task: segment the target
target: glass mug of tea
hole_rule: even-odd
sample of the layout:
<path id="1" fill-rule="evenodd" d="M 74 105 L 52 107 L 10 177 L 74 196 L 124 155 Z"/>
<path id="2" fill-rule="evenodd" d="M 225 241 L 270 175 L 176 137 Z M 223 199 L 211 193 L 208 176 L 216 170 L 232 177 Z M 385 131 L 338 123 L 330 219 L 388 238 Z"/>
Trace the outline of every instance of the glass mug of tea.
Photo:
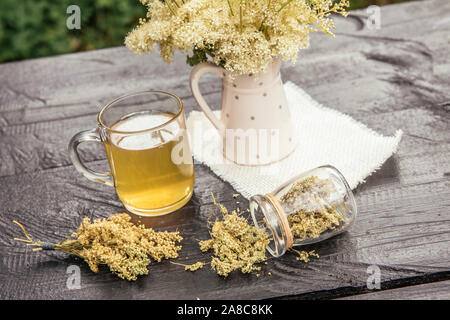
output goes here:
<path id="1" fill-rule="evenodd" d="M 69 144 L 69 154 L 73 164 L 78 171 L 90 180 L 115 187 L 118 196 L 128 211 L 139 215 L 152 216 L 170 213 L 180 208 L 188 202 L 192 196 L 194 184 L 194 170 L 192 156 L 189 146 L 184 115 L 183 104 L 180 98 L 170 93 L 156 90 L 151 90 L 121 96 L 108 104 L 101 110 L 97 117 L 98 127 L 92 130 L 80 132 L 73 137 Z M 102 142 L 104 146 L 111 170 L 111 172 L 102 173 L 96 172 L 86 167 L 82 162 L 78 153 L 77 148 L 80 143 L 89 141 Z"/>

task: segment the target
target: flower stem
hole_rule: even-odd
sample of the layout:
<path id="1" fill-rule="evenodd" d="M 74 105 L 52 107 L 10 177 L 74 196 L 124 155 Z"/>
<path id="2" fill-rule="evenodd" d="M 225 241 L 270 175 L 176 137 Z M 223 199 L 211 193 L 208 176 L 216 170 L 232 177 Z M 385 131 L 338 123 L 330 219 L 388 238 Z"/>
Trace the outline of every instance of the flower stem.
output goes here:
<path id="1" fill-rule="evenodd" d="M 243 0 L 241 0 L 240 3 L 240 30 L 241 34 L 243 30 L 243 11 L 242 6 Z"/>
<path id="2" fill-rule="evenodd" d="M 21 224 L 15 220 L 12 221 L 12 222 L 18 225 L 22 230 L 27 239 L 28 240 L 18 239 L 18 241 L 29 242 L 31 243 L 34 242 L 31 237 L 27 232 L 23 225 Z"/>
<path id="3" fill-rule="evenodd" d="M 261 23 L 259 30 L 259 31 L 263 31 L 264 27 L 264 24 L 267 18 L 267 16 L 265 16 Z M 271 0 L 268 0 L 267 8 L 267 12 L 270 8 L 271 2 Z"/>
<path id="4" fill-rule="evenodd" d="M 13 238 L 13 240 L 22 242 L 26 243 L 27 246 L 34 246 L 39 248 L 34 248 L 33 251 L 48 250 L 55 250 L 54 245 L 51 243 L 44 242 L 38 241 L 34 241 L 31 237 L 27 232 L 24 226 L 15 220 L 11 221 L 18 225 L 22 230 L 27 239 L 17 238 Z"/>
<path id="5" fill-rule="evenodd" d="M 278 13 L 283 9 L 290 3 L 294 0 L 289 0 L 287 1 L 281 5 L 281 7 L 277 10 L 277 14 Z"/>
<path id="6" fill-rule="evenodd" d="M 175 15 L 175 11 L 174 13 L 172 6 L 171 8 L 171 5 L 169 5 L 169 1 L 167 1 L 165 2 L 167 6 L 173 15 Z"/>
<path id="7" fill-rule="evenodd" d="M 172 0 L 179 9 L 180 7 L 177 2 L 176 0 Z"/>
<path id="8" fill-rule="evenodd" d="M 234 13 L 231 5 L 230 0 L 227 0 L 228 5 L 230 9 L 230 13 L 233 17 L 234 15 Z"/>

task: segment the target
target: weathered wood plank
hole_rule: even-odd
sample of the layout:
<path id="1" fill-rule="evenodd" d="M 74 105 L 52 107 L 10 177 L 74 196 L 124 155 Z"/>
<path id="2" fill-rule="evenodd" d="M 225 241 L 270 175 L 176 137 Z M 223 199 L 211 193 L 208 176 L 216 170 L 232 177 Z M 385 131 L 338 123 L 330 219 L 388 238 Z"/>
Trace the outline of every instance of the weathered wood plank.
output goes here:
<path id="1" fill-rule="evenodd" d="M 414 286 L 405 287 L 396 289 L 388 290 L 353 296 L 341 298 L 341 300 L 410 300 L 450 300 L 450 281 L 441 281 L 432 283 Z"/>
<path id="2" fill-rule="evenodd" d="M 59 298 L 78 297 L 107 298 L 102 286 L 115 288 L 120 285 L 121 291 L 112 297 L 156 298 L 262 298 L 343 287 L 364 287 L 367 277 L 367 267 L 375 263 L 381 268 L 383 281 L 443 271 L 447 270 L 450 263 L 448 248 L 450 236 L 447 212 L 450 205 L 449 195 L 436 192 L 445 187 L 445 180 L 431 185 L 417 185 L 414 199 L 404 198 L 412 191 L 406 189 L 397 193 L 395 188 L 384 187 L 380 192 L 369 193 L 363 203 L 358 196 L 361 211 L 358 222 L 349 233 L 313 247 L 322 257 L 305 265 L 298 262 L 289 254 L 280 259 L 270 260 L 261 273 L 261 277 L 234 275 L 225 281 L 207 269 L 194 274 L 186 273 L 183 268 L 165 263 L 151 267 L 151 276 L 142 278 L 137 282 L 155 291 L 136 291 L 136 285 L 117 280 L 103 269 L 99 275 L 93 276 L 85 264 L 60 255 L 33 253 L 11 240 L 21 232 L 9 221 L 16 219 L 23 222 L 36 239 L 57 241 L 67 236 L 77 227 L 83 216 L 105 217 L 114 212 L 121 211 L 121 204 L 111 189 L 105 186 L 88 182 L 78 175 L 71 166 L 48 171 L 1 178 L 0 186 L 7 186 L 16 183 L 15 190 L 0 201 L 4 219 L 0 222 L 3 233 L 0 239 L 2 265 L 0 269 L 0 276 L 4 285 L 2 293 L 4 298 L 12 297 L 27 298 Z M 217 198 L 229 206 L 234 206 L 232 187 L 222 183 L 207 169 L 197 165 L 196 170 L 198 177 L 194 198 L 187 206 L 175 214 L 155 219 L 137 218 L 149 226 L 181 230 L 185 239 L 180 261 L 192 262 L 207 259 L 196 247 L 196 239 L 207 238 L 206 220 L 211 218 L 212 208 L 207 190 L 215 193 Z M 82 269 L 82 290 L 68 291 L 64 285 L 67 279 L 66 268 L 72 264 L 80 265 Z M 22 291 L 20 286 L 28 287 L 33 282 L 33 290 L 41 290 L 38 297 L 35 291 Z M 185 284 L 186 290 L 174 290 L 178 283 Z M 189 281 L 197 282 L 194 291 L 186 289 L 191 285 Z M 425 209 L 439 202 L 432 213 Z M 243 209 L 247 203 L 240 199 Z M 36 188 L 39 184 L 39 195 Z"/>
<path id="3" fill-rule="evenodd" d="M 122 47 L 0 65 L 0 231 L 0 299 L 31 298 L 65 299 L 78 298 L 179 299 L 267 298 L 300 294 L 304 297 L 317 297 L 316 292 L 333 292 L 332 297 L 366 292 L 367 267 L 374 264 L 380 266 L 383 284 L 400 281 L 402 286 L 425 282 L 432 276 L 437 280 L 447 280 L 450 263 L 450 161 L 450 81 L 449 22 L 450 2 L 439 0 L 382 7 L 382 30 L 366 30 L 358 18 L 338 19 L 338 36 L 333 40 L 318 34 L 314 35 L 311 49 L 304 51 L 296 66 L 283 65 L 283 77 L 302 86 L 318 101 L 348 114 L 384 134 L 391 134 L 400 127 L 406 132 L 397 154 L 356 190 L 360 214 L 356 223 L 348 233 L 312 247 L 322 257 L 307 264 L 299 263 L 289 254 L 279 259 L 270 259 L 259 276 L 234 274 L 227 279 L 220 278 L 207 268 L 191 274 L 168 262 L 151 266 L 150 275 L 132 283 L 119 280 L 104 269 L 94 275 L 83 262 L 60 254 L 34 253 L 11 240 L 21 232 L 10 220 L 21 220 L 36 239 L 58 241 L 69 235 L 84 216 L 103 217 L 124 210 L 113 189 L 87 181 L 76 173 L 67 156 L 67 142 L 74 133 L 95 127 L 95 115 L 104 103 L 123 93 L 149 88 L 160 88 L 174 92 L 183 98 L 187 111 L 198 109 L 188 87 L 189 70 L 180 54 L 173 65 L 165 65 L 157 55 L 135 56 Z M 206 220 L 212 217 L 211 191 L 225 205 L 235 206 L 234 189 L 202 165 L 196 165 L 195 195 L 188 205 L 176 213 L 160 218 L 135 218 L 149 226 L 181 230 L 184 237 L 181 263 L 207 259 L 198 249 L 196 241 L 207 237 Z M 106 167 L 101 146 L 92 144 L 83 148 L 83 156 L 92 167 Z M 66 268 L 73 263 L 81 267 L 82 290 L 66 290 Z M 217 107 L 220 100 L 220 82 L 209 76 L 204 82 L 203 88 L 208 101 Z M 248 202 L 240 200 L 243 209 Z"/>

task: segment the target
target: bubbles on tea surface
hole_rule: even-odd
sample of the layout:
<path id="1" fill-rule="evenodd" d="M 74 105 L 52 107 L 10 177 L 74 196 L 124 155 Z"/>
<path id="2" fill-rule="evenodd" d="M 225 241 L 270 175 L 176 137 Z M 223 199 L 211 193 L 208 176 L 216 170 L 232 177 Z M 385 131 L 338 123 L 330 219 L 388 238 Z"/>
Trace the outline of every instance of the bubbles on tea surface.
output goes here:
<path id="1" fill-rule="evenodd" d="M 174 121 L 157 130 L 154 130 L 142 133 L 138 133 L 129 135 L 114 133 L 111 134 L 111 139 L 113 143 L 123 149 L 132 150 L 140 150 L 158 147 L 159 146 L 177 138 L 180 130 L 179 124 L 175 121 Z M 174 117 L 170 114 L 136 114 L 118 122 L 113 127 L 114 130 L 126 132 L 134 132 L 154 128 L 167 122 Z"/>

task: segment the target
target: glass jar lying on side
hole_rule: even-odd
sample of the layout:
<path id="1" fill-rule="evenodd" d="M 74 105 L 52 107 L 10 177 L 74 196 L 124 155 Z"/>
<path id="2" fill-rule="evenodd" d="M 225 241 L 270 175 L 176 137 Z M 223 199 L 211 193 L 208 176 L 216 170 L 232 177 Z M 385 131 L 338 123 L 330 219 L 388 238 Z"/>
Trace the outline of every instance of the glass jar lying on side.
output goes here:
<path id="1" fill-rule="evenodd" d="M 352 191 L 344 177 L 337 169 L 331 166 L 322 166 L 301 174 L 288 181 L 271 193 L 264 195 L 255 195 L 250 198 L 250 210 L 254 225 L 259 228 L 264 229 L 270 236 L 271 241 L 266 248 L 274 257 L 279 257 L 292 247 L 315 243 L 337 235 L 348 229 L 354 221 L 357 214 L 356 203 Z"/>

